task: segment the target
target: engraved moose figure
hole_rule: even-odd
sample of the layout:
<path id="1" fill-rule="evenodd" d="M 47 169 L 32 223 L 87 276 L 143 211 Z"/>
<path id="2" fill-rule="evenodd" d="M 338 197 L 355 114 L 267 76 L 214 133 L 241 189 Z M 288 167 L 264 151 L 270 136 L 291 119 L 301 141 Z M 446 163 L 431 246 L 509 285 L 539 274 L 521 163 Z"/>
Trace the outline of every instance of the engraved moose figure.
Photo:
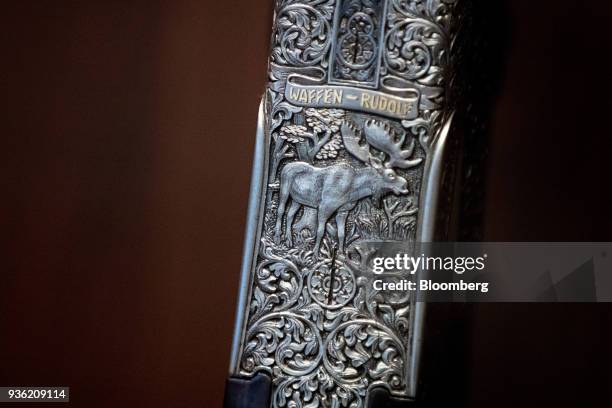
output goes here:
<path id="1" fill-rule="evenodd" d="M 275 241 L 280 243 L 282 231 L 282 221 L 289 198 L 293 200 L 287 212 L 285 231 L 285 236 L 289 244 L 293 246 L 292 237 L 292 225 L 296 214 L 302 205 L 317 210 L 317 226 L 314 253 L 318 256 L 327 221 L 335 212 L 339 247 L 339 251 L 344 253 L 346 220 L 349 213 L 361 199 L 372 196 L 378 201 L 385 194 L 405 195 L 409 193 L 407 180 L 397 174 L 393 168 L 407 169 L 421 164 L 422 158 L 410 160 L 416 144 L 413 139 L 407 149 L 401 150 L 407 134 L 403 133 L 396 142 L 396 134 L 388 125 L 375 120 L 368 120 L 363 127 L 366 144 L 360 144 L 361 135 L 353 124 L 345 121 L 341 127 L 342 139 L 347 151 L 356 158 L 369 166 L 356 168 L 348 164 L 337 164 L 327 167 L 319 168 L 304 162 L 293 162 L 286 165 L 281 171 L 280 184 L 280 196 L 275 229 Z M 384 153 L 389 159 L 384 163 L 370 152 L 371 147 Z"/>

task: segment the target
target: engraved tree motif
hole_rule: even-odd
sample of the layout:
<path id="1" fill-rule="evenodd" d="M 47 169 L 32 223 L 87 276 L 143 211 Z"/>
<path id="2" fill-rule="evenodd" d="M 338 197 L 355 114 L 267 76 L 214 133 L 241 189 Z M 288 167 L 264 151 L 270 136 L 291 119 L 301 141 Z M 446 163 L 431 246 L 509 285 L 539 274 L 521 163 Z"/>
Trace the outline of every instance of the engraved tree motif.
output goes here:
<path id="1" fill-rule="evenodd" d="M 273 180 L 276 176 L 278 167 L 283 159 L 293 157 L 293 153 L 289 151 L 289 147 L 285 143 L 280 137 L 276 130 L 281 126 L 283 122 L 292 118 L 294 114 L 302 111 L 302 108 L 294 106 L 283 100 L 282 94 L 271 89 L 268 89 L 267 108 L 271 117 L 270 130 L 274 143 L 274 151 L 272 152 L 271 163 L 271 173 Z"/>
<path id="2" fill-rule="evenodd" d="M 340 109 L 320 109 L 308 108 L 305 112 L 307 126 L 291 124 L 283 126 L 280 130 L 280 138 L 295 145 L 298 156 L 301 160 L 312 164 L 315 159 L 324 159 L 337 157 L 338 151 L 341 147 L 340 137 L 338 133 L 344 116 L 344 111 Z"/>
<path id="3" fill-rule="evenodd" d="M 323 160 L 336 158 L 342 146 L 341 139 L 338 130 L 344 116 L 344 111 L 339 109 L 316 109 L 310 108 L 305 111 L 307 126 L 294 124 L 283 125 L 278 132 L 273 132 L 272 137 L 274 141 L 274 150 L 272 154 L 272 165 L 270 173 L 274 179 L 277 174 L 279 166 L 283 159 L 296 156 L 290 149 L 290 145 L 294 145 L 299 159 L 312 164 L 315 159 Z M 285 107 L 286 118 L 302 109 L 292 109 Z"/>
<path id="4" fill-rule="evenodd" d="M 414 198 L 411 197 L 406 203 L 406 204 L 400 207 L 401 201 L 397 199 L 387 199 L 383 200 L 384 211 L 387 217 L 388 227 L 388 238 L 393 240 L 394 236 L 394 227 L 397 221 L 402 218 L 414 216 L 418 212 L 418 208 L 414 207 Z"/>

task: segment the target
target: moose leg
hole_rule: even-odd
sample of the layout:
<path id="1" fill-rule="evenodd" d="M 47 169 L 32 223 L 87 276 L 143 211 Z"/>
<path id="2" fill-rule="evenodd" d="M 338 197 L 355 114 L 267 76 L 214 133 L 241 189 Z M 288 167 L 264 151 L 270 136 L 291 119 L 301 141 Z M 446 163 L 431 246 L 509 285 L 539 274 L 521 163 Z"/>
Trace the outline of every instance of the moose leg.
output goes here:
<path id="1" fill-rule="evenodd" d="M 338 237 L 339 245 L 339 252 L 344 254 L 345 236 L 345 230 L 346 220 L 348 216 L 348 211 L 343 211 L 337 213 L 336 220 Z"/>
<path id="2" fill-rule="evenodd" d="M 279 201 L 277 212 L 277 216 L 275 230 L 275 242 L 279 244 L 281 239 L 282 221 L 285 210 L 286 205 L 289 198 L 288 191 L 281 186 Z"/>
<path id="3" fill-rule="evenodd" d="M 297 233 L 301 233 L 304 229 L 308 229 L 311 236 L 314 236 L 316 232 L 317 220 L 317 209 L 305 206 L 303 208 L 303 212 L 299 220 L 294 224 L 294 229 Z"/>
<path id="4" fill-rule="evenodd" d="M 317 229 L 316 239 L 315 243 L 314 252 L 317 257 L 319 253 L 321 243 L 324 236 L 327 221 L 333 212 L 328 209 L 324 208 L 320 208 L 318 212 Z"/>
<path id="5" fill-rule="evenodd" d="M 292 226 L 293 224 L 294 218 L 296 214 L 300 207 L 299 203 L 293 200 L 287 214 L 286 225 L 285 236 L 288 242 L 289 246 L 293 246 Z"/>

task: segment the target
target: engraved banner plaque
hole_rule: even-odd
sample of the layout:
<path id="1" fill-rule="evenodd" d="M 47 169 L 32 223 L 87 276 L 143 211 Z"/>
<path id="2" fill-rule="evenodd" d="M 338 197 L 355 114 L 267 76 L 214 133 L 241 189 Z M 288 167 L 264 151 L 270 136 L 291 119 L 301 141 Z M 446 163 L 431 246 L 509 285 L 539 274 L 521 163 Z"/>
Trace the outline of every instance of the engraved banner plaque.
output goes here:
<path id="1" fill-rule="evenodd" d="M 461 23 L 460 0 L 276 0 L 268 85 L 260 109 L 254 169 L 230 374 L 237 383 L 228 385 L 226 407 L 255 407 L 256 391 L 244 396 L 236 390 L 251 379 L 266 378 L 252 387 L 270 387 L 265 408 L 366 407 L 377 388 L 400 400 L 415 397 L 424 306 L 407 293 L 400 295 L 383 294 L 372 287 L 373 273 L 369 265 L 381 242 L 390 241 L 409 245 L 432 240 L 439 215 L 439 199 L 453 114 L 454 41 Z"/>

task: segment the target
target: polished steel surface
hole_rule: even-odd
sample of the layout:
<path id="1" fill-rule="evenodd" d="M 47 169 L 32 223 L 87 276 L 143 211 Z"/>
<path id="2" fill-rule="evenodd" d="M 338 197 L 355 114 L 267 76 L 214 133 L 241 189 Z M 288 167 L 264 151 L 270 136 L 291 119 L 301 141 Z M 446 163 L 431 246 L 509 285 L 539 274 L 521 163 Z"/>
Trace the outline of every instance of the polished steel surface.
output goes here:
<path id="1" fill-rule="evenodd" d="M 236 376 L 249 376 L 266 371 L 273 379 L 272 407 L 362 407 L 372 386 L 386 387 L 393 396 L 414 397 L 418 375 L 424 305 L 407 293 L 398 295 L 384 294 L 373 289 L 370 261 L 383 241 L 407 243 L 432 241 L 435 231 L 445 159 L 453 115 L 451 99 L 454 75 L 453 45 L 461 20 L 457 0 L 282 0 L 276 1 L 268 84 L 260 112 L 241 284 L 230 373 Z"/>

